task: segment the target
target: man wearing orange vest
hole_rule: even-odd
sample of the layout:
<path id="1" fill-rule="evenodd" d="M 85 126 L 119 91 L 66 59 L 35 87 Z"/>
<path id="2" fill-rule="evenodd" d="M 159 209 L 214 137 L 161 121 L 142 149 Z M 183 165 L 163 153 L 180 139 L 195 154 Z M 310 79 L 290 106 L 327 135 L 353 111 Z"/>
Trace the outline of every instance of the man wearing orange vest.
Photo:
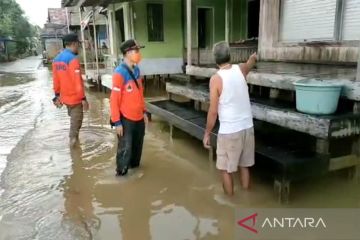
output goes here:
<path id="1" fill-rule="evenodd" d="M 113 74 L 111 95 L 110 99 L 111 113 L 111 121 L 113 126 L 115 126 L 118 137 L 118 147 L 116 159 L 117 168 L 116 173 L 117 176 L 123 176 L 127 174 L 129 168 L 135 168 L 139 167 L 142 153 L 144 134 L 145 136 L 145 126 L 148 123 L 143 92 L 144 91 L 143 82 L 138 65 L 141 60 L 140 48 L 144 46 L 139 46 L 135 40 L 131 39 L 122 43 L 121 47 L 121 51 L 124 57 L 123 61 L 115 70 Z"/>
<path id="2" fill-rule="evenodd" d="M 78 142 L 79 132 L 82 125 L 83 117 L 83 112 L 88 110 L 89 106 L 85 96 L 84 83 L 82 78 L 79 60 L 77 56 L 79 47 L 79 40 L 77 34 L 72 33 L 64 36 L 63 40 L 66 48 L 60 53 L 56 57 L 53 61 L 52 67 L 53 71 L 53 84 L 55 95 L 53 101 L 56 106 L 60 108 L 64 103 L 67 107 L 68 113 L 71 119 L 70 130 L 69 134 L 70 140 L 70 144 L 72 147 Z"/>

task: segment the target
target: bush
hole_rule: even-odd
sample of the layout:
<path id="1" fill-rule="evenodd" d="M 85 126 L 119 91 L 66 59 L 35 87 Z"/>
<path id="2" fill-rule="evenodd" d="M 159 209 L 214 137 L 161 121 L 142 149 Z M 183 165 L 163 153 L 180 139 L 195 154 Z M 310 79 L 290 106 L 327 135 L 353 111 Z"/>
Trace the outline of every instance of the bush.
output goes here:
<path id="1" fill-rule="evenodd" d="M 6 55 L 4 54 L 0 54 L 0 62 L 4 62 L 8 60 Z"/>

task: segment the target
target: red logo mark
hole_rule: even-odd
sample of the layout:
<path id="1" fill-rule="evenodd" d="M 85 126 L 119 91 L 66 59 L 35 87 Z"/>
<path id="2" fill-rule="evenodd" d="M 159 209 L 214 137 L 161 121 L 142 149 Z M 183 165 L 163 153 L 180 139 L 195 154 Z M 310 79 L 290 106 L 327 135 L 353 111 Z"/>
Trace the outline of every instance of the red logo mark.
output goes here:
<path id="1" fill-rule="evenodd" d="M 256 223 L 256 217 L 259 215 L 256 213 L 240 220 L 237 222 L 239 226 L 240 226 L 254 233 L 258 233 L 258 232 L 254 227 Z M 252 225 L 250 226 L 246 224 L 245 223 L 250 220 L 252 219 Z"/>

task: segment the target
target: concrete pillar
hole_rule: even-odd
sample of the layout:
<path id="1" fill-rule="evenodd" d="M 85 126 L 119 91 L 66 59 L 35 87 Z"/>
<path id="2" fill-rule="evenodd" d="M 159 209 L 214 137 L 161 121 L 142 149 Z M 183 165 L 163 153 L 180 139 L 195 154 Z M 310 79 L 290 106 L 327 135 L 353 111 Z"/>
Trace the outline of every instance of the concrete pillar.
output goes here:
<path id="1" fill-rule="evenodd" d="M 191 24 L 192 17 L 192 13 L 191 15 L 192 9 L 192 1 L 190 0 L 186 0 L 186 4 L 187 28 L 187 65 L 190 66 L 192 65 L 192 55 L 191 51 L 192 45 L 192 22 Z"/>

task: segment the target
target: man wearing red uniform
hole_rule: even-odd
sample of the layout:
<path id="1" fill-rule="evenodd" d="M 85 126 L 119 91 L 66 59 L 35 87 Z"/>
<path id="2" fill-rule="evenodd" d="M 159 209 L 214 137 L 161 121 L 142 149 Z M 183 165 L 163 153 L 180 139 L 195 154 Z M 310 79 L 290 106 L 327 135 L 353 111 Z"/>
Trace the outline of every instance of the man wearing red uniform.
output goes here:
<path id="1" fill-rule="evenodd" d="M 64 103 L 67 107 L 68 113 L 71 119 L 70 134 L 69 132 L 70 141 L 70 145 L 73 146 L 78 142 L 79 132 L 82 125 L 83 117 L 83 111 L 88 111 L 88 103 L 85 96 L 84 85 L 81 73 L 79 60 L 77 56 L 79 47 L 79 40 L 77 34 L 72 33 L 65 36 L 63 40 L 66 48 L 62 52 L 57 55 L 52 64 L 53 74 L 53 84 L 55 95 L 53 101 L 56 106 L 61 107 Z"/>
<path id="2" fill-rule="evenodd" d="M 124 59 L 122 63 L 115 69 L 112 81 L 113 82 L 110 100 L 111 112 L 111 121 L 117 132 L 118 138 L 118 147 L 116 159 L 117 168 L 116 173 L 117 176 L 122 176 L 126 175 L 129 168 L 135 168 L 139 167 L 142 153 L 143 141 L 145 133 L 145 125 L 149 122 L 146 113 L 143 91 L 144 91 L 143 82 L 138 65 L 141 60 L 140 48 L 144 48 L 138 45 L 135 40 L 131 39 L 122 43 L 121 48 Z"/>

